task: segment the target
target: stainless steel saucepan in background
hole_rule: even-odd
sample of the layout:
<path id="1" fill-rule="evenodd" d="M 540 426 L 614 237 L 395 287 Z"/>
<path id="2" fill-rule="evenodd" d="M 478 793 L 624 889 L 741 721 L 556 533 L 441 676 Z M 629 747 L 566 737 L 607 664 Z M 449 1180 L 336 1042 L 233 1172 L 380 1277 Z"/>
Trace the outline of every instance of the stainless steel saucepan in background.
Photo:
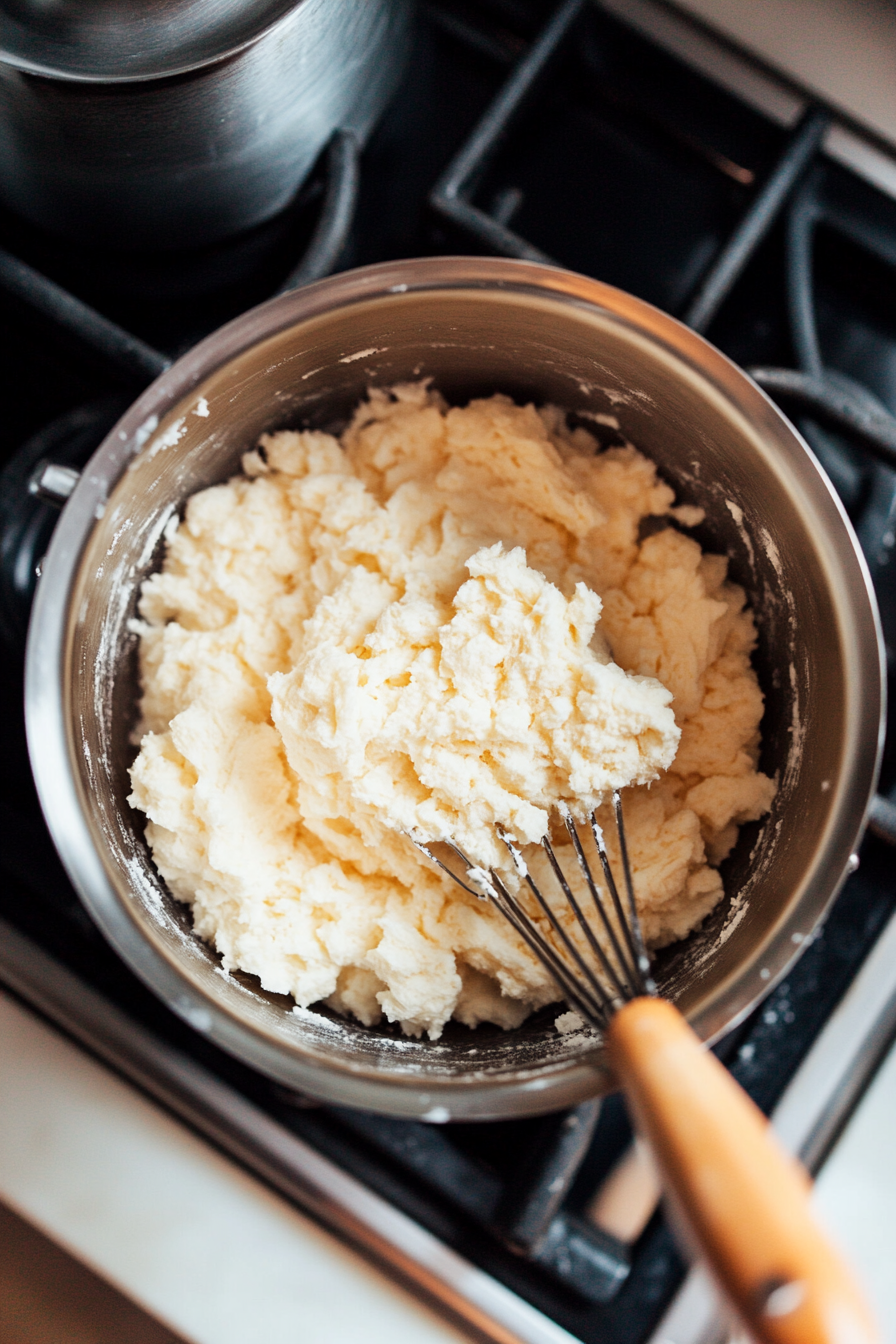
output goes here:
<path id="1" fill-rule="evenodd" d="M 29 221 L 83 243 L 152 250 L 193 246 L 220 239 L 268 219 L 290 200 L 334 130 L 351 131 L 362 142 L 397 84 L 407 53 L 409 0 L 144 0 L 139 5 L 120 0 L 0 0 L 0 201 Z"/>
<path id="2" fill-rule="evenodd" d="M 679 1004 L 703 1040 L 713 1040 L 740 1019 L 785 972 L 822 918 L 850 866 L 875 783 L 882 730 L 883 664 L 875 601 L 861 553 L 839 501 L 799 436 L 763 393 L 735 366 L 695 333 L 638 299 L 580 275 L 527 263 L 476 258 L 435 258 L 381 265 L 343 274 L 271 301 L 237 319 L 188 353 L 146 391 L 97 450 L 61 516 L 43 568 L 31 624 L 26 670 L 28 734 L 35 776 L 48 823 L 72 880 L 102 930 L 128 963 L 175 1011 L 230 1052 L 284 1083 L 323 1099 L 403 1116 L 478 1119 L 529 1115 L 567 1106 L 608 1086 L 602 1057 L 579 1038 L 558 1035 L 547 1012 L 513 1032 L 449 1025 L 441 1042 L 417 1041 L 336 1018 L 319 1026 L 248 976 L 222 974 L 216 953 L 193 934 L 189 912 L 169 895 L 152 866 L 138 814 L 125 803 L 138 689 L 135 640 L 128 627 L 142 579 L 159 563 L 165 524 L 191 493 L 238 470 L 240 454 L 263 432 L 290 425 L 338 428 L 368 387 L 429 376 L 450 401 L 501 390 L 519 399 L 555 402 L 594 425 L 594 416 L 615 416 L 624 435 L 655 460 L 682 500 L 707 510 L 698 536 L 705 548 L 730 555 L 732 576 L 746 587 L 760 633 L 754 662 L 766 697 L 761 766 L 780 781 L 772 813 L 761 826 L 746 827 L 723 872 L 728 897 L 702 928 L 658 959 L 659 987 Z"/>

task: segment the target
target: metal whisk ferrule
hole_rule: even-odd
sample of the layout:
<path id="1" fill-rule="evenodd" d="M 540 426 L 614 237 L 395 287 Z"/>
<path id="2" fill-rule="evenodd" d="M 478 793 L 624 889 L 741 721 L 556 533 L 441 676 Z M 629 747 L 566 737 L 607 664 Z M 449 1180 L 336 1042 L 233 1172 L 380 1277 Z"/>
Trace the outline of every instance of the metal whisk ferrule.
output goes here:
<path id="1" fill-rule="evenodd" d="M 518 893 L 512 892 L 497 870 L 476 865 L 452 839 L 443 842 L 464 868 L 463 879 L 433 851 L 431 844 L 410 836 L 416 847 L 468 893 L 492 901 L 555 980 L 567 1002 L 590 1025 L 604 1031 L 616 1010 L 628 999 L 656 993 L 636 906 L 619 791 L 613 792 L 612 802 L 618 836 L 625 897 L 624 905 L 611 868 L 603 831 L 594 812 L 588 819 L 601 865 L 610 906 L 596 883 L 570 809 L 563 803 L 557 808 L 569 834 L 579 868 L 592 901 L 600 929 L 607 939 L 604 947 L 563 871 L 547 833 L 540 843 L 567 904 L 584 935 L 590 957 L 573 941 L 559 916 L 534 879 L 518 844 L 501 828 L 496 828 L 516 870 L 555 934 L 552 941 L 525 910 Z"/>

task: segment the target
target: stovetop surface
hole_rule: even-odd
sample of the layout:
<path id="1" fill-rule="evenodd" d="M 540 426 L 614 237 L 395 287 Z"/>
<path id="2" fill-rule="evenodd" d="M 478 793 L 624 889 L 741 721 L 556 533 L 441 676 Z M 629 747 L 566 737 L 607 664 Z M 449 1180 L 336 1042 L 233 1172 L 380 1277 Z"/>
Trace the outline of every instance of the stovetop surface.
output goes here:
<path id="1" fill-rule="evenodd" d="M 478 177 L 475 202 L 558 262 L 627 289 L 678 316 L 685 312 L 706 273 L 786 148 L 788 133 L 591 5 L 576 20 L 575 33 Z M 0 786 L 0 914 L 149 1030 L 208 1068 L 581 1339 L 599 1344 L 645 1340 L 684 1270 L 662 1215 L 654 1215 L 634 1249 L 630 1272 L 609 1303 L 589 1301 L 558 1273 L 516 1256 L 493 1231 L 493 1203 L 517 1180 L 531 1153 L 557 1137 L 555 1119 L 435 1128 L 304 1104 L 222 1053 L 169 1012 L 117 959 L 84 913 L 61 868 L 41 816 L 28 765 L 22 714 L 22 624 L 6 607 L 7 648 L 0 669 L 5 741 Z M 405 81 L 362 155 L 359 210 L 339 268 L 403 256 L 482 251 L 482 244 L 430 208 L 428 196 L 552 11 L 541 0 L 487 0 L 420 7 Z M 312 234 L 322 188 L 316 176 L 284 215 L 234 241 L 195 254 L 109 255 L 75 249 L 0 216 L 0 245 L 171 357 L 277 289 Z M 815 159 L 801 185 L 816 207 L 814 270 L 817 329 L 825 363 L 867 387 L 886 406 L 896 408 L 896 203 L 828 161 Z M 785 982 L 717 1050 L 766 1112 L 774 1105 L 896 905 L 892 852 L 871 835 L 863 844 L 860 869 L 846 884 L 827 922 Z M 21 508 L 12 486 L 46 442 L 64 443 L 75 460 L 95 447 L 98 423 L 110 423 L 142 386 L 5 292 L 0 307 L 7 333 L 0 452 L 7 467 L 0 510 L 6 523 Z M 709 338 L 743 366 L 797 364 L 788 300 L 788 222 L 783 212 L 759 243 L 709 328 Z M 896 590 L 891 571 L 896 473 L 836 435 L 800 421 L 836 482 L 859 529 L 878 588 L 890 650 L 896 645 Z M 563 1207 L 584 1221 L 587 1204 L 631 1137 L 622 1104 L 610 1099 Z M 45 427 L 88 403 L 102 405 L 83 431 L 47 432 Z M 891 788 L 896 774 L 892 733 L 882 783 Z M 53 520 L 39 510 L 28 524 L 45 539 Z"/>

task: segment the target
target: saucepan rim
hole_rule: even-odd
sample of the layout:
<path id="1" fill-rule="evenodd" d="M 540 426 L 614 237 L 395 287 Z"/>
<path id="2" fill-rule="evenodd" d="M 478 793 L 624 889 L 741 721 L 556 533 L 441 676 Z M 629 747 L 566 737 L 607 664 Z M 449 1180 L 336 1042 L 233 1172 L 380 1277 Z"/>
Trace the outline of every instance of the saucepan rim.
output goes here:
<path id="1" fill-rule="evenodd" d="M 594 309 L 633 329 L 704 383 L 710 394 L 724 399 L 757 433 L 766 434 L 806 460 L 819 498 L 843 526 L 844 554 L 830 557 L 850 640 L 843 776 L 849 779 L 826 842 L 831 876 L 823 890 L 817 883 L 804 904 L 774 930 L 762 952 L 762 975 L 756 964 L 729 977 L 707 1008 L 691 1019 L 702 1038 L 712 1041 L 740 1021 L 788 970 L 840 887 L 874 792 L 883 735 L 885 672 L 882 641 L 871 579 L 846 513 L 806 445 L 770 400 L 736 365 L 688 328 L 639 299 L 589 278 L 541 264 L 488 258 L 439 257 L 380 264 L 347 272 L 273 299 L 222 327 L 186 354 L 144 391 L 98 448 L 61 515 L 45 561 L 32 615 L 26 658 L 26 718 L 33 771 L 48 826 L 75 888 L 105 935 L 130 966 L 180 1016 L 224 1048 L 282 1082 L 328 1101 L 417 1118 L 492 1118 L 535 1114 L 569 1105 L 607 1087 L 602 1062 L 593 1054 L 486 1079 L 414 1076 L 412 1071 L 390 1078 L 376 1065 L 357 1067 L 334 1061 L 329 1067 L 234 1017 L 145 936 L 116 890 L 85 812 L 69 715 L 71 601 L 82 553 L 109 491 L 159 424 L 207 378 L 263 341 L 315 317 L 370 300 L 435 290 L 458 290 L 525 295 Z"/>
<path id="2" fill-rule="evenodd" d="M 21 19 L 4 15 L 0 64 L 62 83 L 102 86 L 129 86 L 188 75 L 228 60 L 265 38 L 295 11 L 305 6 L 308 0 L 266 0 L 251 12 L 238 13 L 230 22 L 230 29 L 216 30 L 200 44 L 195 39 L 196 27 L 194 22 L 192 39 L 183 40 L 189 20 L 178 34 L 180 39 L 154 58 L 137 63 L 131 51 L 131 67 L 125 68 L 120 50 L 109 55 L 98 42 L 91 52 L 85 42 L 80 50 L 67 42 L 65 36 L 55 36 L 42 29 L 33 30 Z M 78 51 L 80 62 L 73 59 L 73 51 Z"/>

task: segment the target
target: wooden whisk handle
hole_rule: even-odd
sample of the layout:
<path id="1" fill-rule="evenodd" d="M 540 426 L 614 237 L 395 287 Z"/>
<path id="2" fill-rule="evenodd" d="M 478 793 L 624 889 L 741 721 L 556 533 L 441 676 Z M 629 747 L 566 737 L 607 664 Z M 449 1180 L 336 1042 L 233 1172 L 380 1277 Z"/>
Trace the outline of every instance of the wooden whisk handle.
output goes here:
<path id="1" fill-rule="evenodd" d="M 668 1195 L 719 1284 L 756 1340 L 771 1344 L 881 1344 L 881 1337 L 857 1283 L 815 1218 L 809 1202 L 810 1182 L 803 1168 L 782 1149 L 763 1115 L 693 1032 L 677 1009 L 663 999 L 637 998 L 624 1006 L 609 1025 L 608 1044 L 614 1070 L 632 1107 L 636 1125 L 654 1153 Z"/>

